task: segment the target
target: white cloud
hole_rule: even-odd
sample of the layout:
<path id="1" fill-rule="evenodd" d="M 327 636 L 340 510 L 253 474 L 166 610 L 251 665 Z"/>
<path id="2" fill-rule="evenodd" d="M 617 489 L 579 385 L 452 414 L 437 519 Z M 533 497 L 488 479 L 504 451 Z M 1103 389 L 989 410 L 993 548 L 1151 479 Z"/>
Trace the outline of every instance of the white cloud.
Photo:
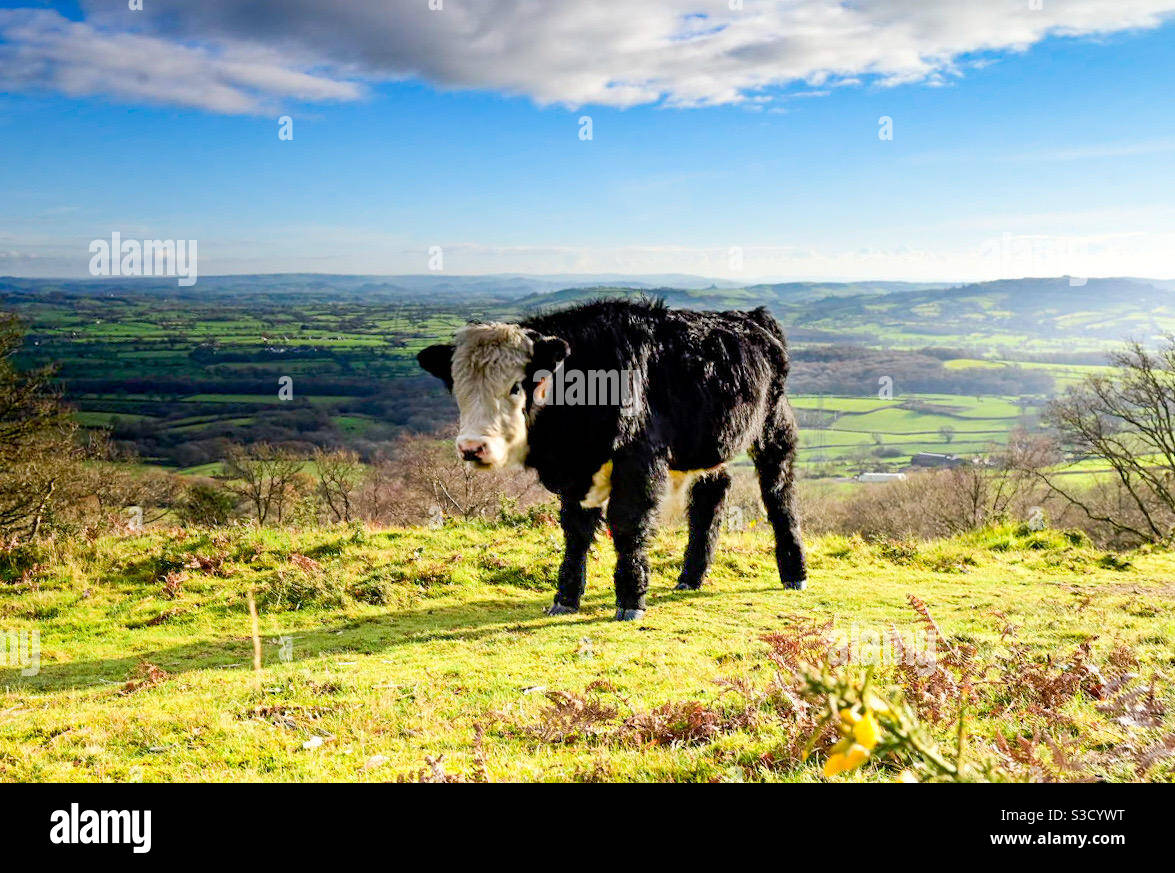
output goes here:
<path id="1" fill-rule="evenodd" d="M 107 94 L 123 99 L 164 101 L 224 112 L 256 112 L 266 101 L 352 99 L 360 95 L 356 80 L 418 78 L 443 88 L 485 90 L 529 97 L 541 104 L 628 106 L 647 103 L 686 106 L 742 102 L 761 90 L 800 83 L 818 88 L 858 81 L 941 83 L 987 61 L 972 54 L 1024 50 L 1049 35 L 1078 36 L 1157 27 L 1175 8 L 1175 0 L 1047 0 L 1035 11 L 1026 0 L 858 0 L 850 3 L 831 0 L 745 0 L 742 10 L 730 10 L 727 0 L 444 0 L 442 10 L 431 11 L 427 2 L 284 0 L 149 0 L 143 12 L 128 12 L 125 0 L 90 0 L 85 23 L 70 22 L 54 13 L 31 10 L 0 11 L 0 87 L 48 87 L 74 94 Z"/>
<path id="2" fill-rule="evenodd" d="M 54 12 L 39 10 L 0 10 L 0 91 L 50 89 L 71 96 L 106 95 L 127 101 L 165 102 L 230 114 L 258 112 L 275 98 L 292 98 L 305 101 L 354 100 L 362 89 L 354 83 L 299 71 L 278 53 L 250 44 L 224 43 L 214 46 L 191 46 L 155 36 L 116 32 L 68 20 Z"/>

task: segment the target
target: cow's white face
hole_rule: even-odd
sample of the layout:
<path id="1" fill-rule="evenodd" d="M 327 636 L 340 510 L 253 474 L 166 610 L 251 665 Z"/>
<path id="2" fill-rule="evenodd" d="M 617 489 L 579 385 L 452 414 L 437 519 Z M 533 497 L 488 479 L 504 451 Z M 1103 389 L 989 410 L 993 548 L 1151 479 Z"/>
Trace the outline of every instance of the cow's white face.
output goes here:
<path id="1" fill-rule="evenodd" d="M 459 407 L 460 421 L 456 444 L 458 455 L 481 470 L 523 465 L 527 455 L 528 395 L 546 390 L 546 386 L 527 384 L 528 374 L 538 369 L 554 370 L 567 355 L 568 345 L 561 339 L 545 337 L 512 323 L 470 324 L 457 332 L 453 346 L 430 346 L 417 357 L 423 367 L 446 382 L 451 389 Z"/>
<path id="2" fill-rule="evenodd" d="M 526 369 L 533 352 L 533 342 L 520 327 L 504 324 L 469 325 L 456 334 L 452 362 L 453 392 L 460 411 L 457 451 L 463 458 L 482 468 L 520 466 L 525 459 L 527 450 L 526 403 Z"/>

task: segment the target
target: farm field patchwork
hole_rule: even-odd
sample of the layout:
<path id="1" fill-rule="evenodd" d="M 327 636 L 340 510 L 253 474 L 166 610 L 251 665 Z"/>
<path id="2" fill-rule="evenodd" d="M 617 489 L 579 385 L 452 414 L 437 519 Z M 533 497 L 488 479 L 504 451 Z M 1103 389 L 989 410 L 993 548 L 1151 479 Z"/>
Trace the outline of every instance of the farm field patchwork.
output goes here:
<path id="1" fill-rule="evenodd" d="M 1011 397 L 981 397 L 935 394 L 916 394 L 888 400 L 877 398 L 801 395 L 791 397 L 792 406 L 804 417 L 801 422 L 801 462 L 825 461 L 864 463 L 866 455 L 872 455 L 872 463 L 893 466 L 905 466 L 913 454 L 921 452 L 953 453 L 962 455 L 986 454 L 995 446 L 1006 442 L 1011 431 L 1018 426 L 1033 427 L 1032 418 L 1040 409 Z"/>
<path id="2" fill-rule="evenodd" d="M 82 426 L 111 428 L 116 441 L 135 446 L 141 456 L 170 469 L 203 468 L 221 456 L 225 441 L 358 445 L 368 458 L 405 432 L 434 430 L 452 422 L 452 403 L 439 386 L 421 375 L 413 357 L 425 345 L 471 319 L 513 319 L 537 306 L 571 303 L 596 295 L 631 295 L 631 289 L 567 289 L 537 300 L 470 300 L 443 297 L 410 303 L 358 296 L 333 301 L 328 284 L 314 285 L 313 293 L 239 291 L 229 296 L 154 297 L 131 290 L 0 294 L 26 321 L 29 333 L 21 364 L 55 363 Z M 970 291 L 916 289 L 870 298 L 837 295 L 798 303 L 782 299 L 771 307 L 799 336 L 792 384 L 876 385 L 877 374 L 851 355 L 814 366 L 803 361 L 805 350 L 827 342 L 860 342 L 872 348 L 918 348 L 918 337 L 908 331 L 935 320 L 958 321 L 966 309 L 997 319 L 1000 346 L 977 340 L 993 357 L 922 358 L 897 370 L 894 398 L 797 393 L 792 402 L 803 415 L 801 461 L 841 475 L 867 468 L 901 468 L 918 451 L 982 455 L 1020 424 L 1034 428 L 1046 396 L 1032 393 L 1055 383 L 1060 389 L 1101 368 L 1092 365 L 1033 363 L 997 357 L 1009 351 L 1046 352 L 1051 344 L 1009 332 L 1023 299 L 997 282 Z M 731 290 L 711 301 L 706 292 L 663 289 L 672 302 L 748 307 L 771 288 Z M 926 376 L 927 368 L 937 368 L 957 393 L 927 393 L 907 390 Z M 804 313 L 829 313 L 818 343 L 803 339 L 814 326 Z M 1011 396 L 1026 373 L 1048 373 L 1048 381 L 1029 381 L 1025 396 Z M 1035 293 L 1070 295 L 1073 291 L 1044 282 Z M 1094 302 L 1110 299 L 1092 283 L 1082 291 Z M 282 377 L 291 379 L 292 401 L 277 397 Z M 967 338 L 936 335 L 924 343 L 939 345 Z M 855 319 L 886 318 L 881 332 Z M 1099 339 L 1075 344 L 1084 350 L 1106 346 Z M 1008 372 L 992 381 L 966 375 Z M 971 382 L 981 396 L 962 393 Z M 1041 320 L 1035 326 L 1046 335 L 1051 328 Z M 983 384 L 1000 386 L 997 392 L 982 391 Z M 1054 318 L 1046 305 L 1038 317 Z"/>

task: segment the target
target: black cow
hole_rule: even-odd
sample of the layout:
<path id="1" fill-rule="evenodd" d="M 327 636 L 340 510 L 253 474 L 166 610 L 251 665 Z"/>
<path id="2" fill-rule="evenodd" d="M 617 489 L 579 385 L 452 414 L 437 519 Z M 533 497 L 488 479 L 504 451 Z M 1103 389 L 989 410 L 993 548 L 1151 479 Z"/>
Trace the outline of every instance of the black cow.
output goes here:
<path id="1" fill-rule="evenodd" d="M 457 452 L 474 466 L 487 469 L 519 464 L 534 469 L 543 485 L 560 496 L 565 548 L 551 615 L 577 611 L 585 585 L 587 555 L 601 520 L 606 517 L 617 553 L 615 584 L 618 621 L 643 616 L 649 575 L 646 546 L 653 531 L 659 498 L 668 479 L 689 484 L 689 539 L 677 590 L 699 589 L 709 566 L 720 527 L 719 512 L 731 480 L 723 465 L 746 450 L 754 461 L 767 514 L 775 532 L 777 569 L 786 588 L 803 589 L 806 572 L 794 488 L 794 463 L 798 429 L 784 391 L 789 358 L 782 328 L 764 307 L 751 311 L 705 312 L 667 309 L 662 302 L 597 301 L 513 323 L 471 324 L 458 331 L 454 344 L 429 346 L 418 355 L 419 364 L 453 391 L 461 413 Z M 586 382 L 600 386 L 621 384 L 620 397 L 595 398 L 567 387 Z"/>

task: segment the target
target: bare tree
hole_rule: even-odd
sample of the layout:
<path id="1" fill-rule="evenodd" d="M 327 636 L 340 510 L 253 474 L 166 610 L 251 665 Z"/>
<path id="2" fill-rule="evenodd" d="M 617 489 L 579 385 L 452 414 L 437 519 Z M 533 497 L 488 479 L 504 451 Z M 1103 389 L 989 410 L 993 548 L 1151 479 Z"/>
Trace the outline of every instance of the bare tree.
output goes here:
<path id="1" fill-rule="evenodd" d="M 118 447 L 111 441 L 106 431 L 91 431 L 83 443 L 84 455 L 90 462 L 75 473 L 76 487 L 82 502 L 74 508 L 79 520 L 90 527 L 114 523 L 119 526 L 149 525 L 163 519 L 179 500 L 183 490 L 181 478 L 159 470 L 139 468 L 133 465 L 137 458 L 134 453 Z M 88 507 L 95 508 L 95 512 L 88 511 Z"/>
<path id="2" fill-rule="evenodd" d="M 1082 510 L 1090 519 L 1104 524 L 1122 536 L 1144 542 L 1167 540 L 1175 526 L 1175 337 L 1168 336 L 1164 344 L 1153 353 L 1136 341 L 1110 356 L 1115 372 L 1109 375 L 1095 374 L 1050 404 L 1045 417 L 1058 431 L 1062 445 L 1076 458 L 1093 458 L 1105 463 L 1112 473 L 1116 497 L 1061 486 L 1059 475 L 1041 474 L 1051 489 Z"/>
<path id="3" fill-rule="evenodd" d="M 465 519 L 484 518 L 501 506 L 503 501 L 518 503 L 529 493 L 539 490 L 534 473 L 519 471 L 500 471 L 487 473 L 473 469 L 470 465 L 458 460 L 450 442 L 406 437 L 398 444 L 396 458 L 406 479 L 417 493 L 428 496 L 431 500 L 430 508 L 437 505 L 445 516 L 455 516 Z"/>
<path id="4" fill-rule="evenodd" d="M 232 445 L 224 462 L 224 476 L 228 490 L 244 499 L 252 509 L 260 525 L 272 521 L 281 525 L 288 505 L 296 498 L 298 489 L 304 477 L 302 472 L 305 462 L 284 449 L 263 442 L 247 447 Z"/>
<path id="5" fill-rule="evenodd" d="M 405 435 L 396 442 L 392 457 L 380 460 L 369 469 L 358 496 L 361 514 L 368 520 L 393 524 L 413 524 L 445 517 L 455 517 L 465 519 L 486 518 L 495 514 L 503 504 L 523 505 L 541 500 L 546 495 L 532 472 L 520 470 L 486 472 L 474 470 L 457 458 L 451 440 L 424 435 Z"/>
<path id="6" fill-rule="evenodd" d="M 954 534 L 973 530 L 1006 519 L 1031 490 L 1035 482 L 1032 472 L 1037 467 L 1033 458 L 1039 450 L 1034 439 L 1021 432 L 1012 436 L 1006 449 L 994 449 L 987 459 L 977 459 L 945 471 L 939 488 L 926 505 L 926 511 L 940 520 L 947 532 Z"/>
<path id="7" fill-rule="evenodd" d="M 350 522 L 353 518 L 355 497 L 360 485 L 363 472 L 363 466 L 357 453 L 351 450 L 326 451 L 318 447 L 314 454 L 314 462 L 318 475 L 317 493 L 334 521 Z"/>

